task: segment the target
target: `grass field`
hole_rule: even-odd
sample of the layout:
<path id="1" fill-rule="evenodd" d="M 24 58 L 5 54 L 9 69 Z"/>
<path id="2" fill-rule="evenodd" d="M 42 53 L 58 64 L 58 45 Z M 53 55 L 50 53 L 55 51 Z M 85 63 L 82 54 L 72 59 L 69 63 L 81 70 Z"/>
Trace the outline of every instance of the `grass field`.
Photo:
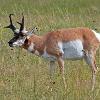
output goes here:
<path id="1" fill-rule="evenodd" d="M 43 59 L 44 58 L 39 58 L 33 55 L 22 49 L 18 48 L 14 48 L 13 50 L 9 47 L 7 42 L 11 39 L 13 35 L 11 31 L 11 30 L 6 29 L 2 28 L 10 23 L 9 22 L 8 16 L 10 13 L 14 13 L 16 17 L 12 17 L 16 24 L 16 20 L 20 20 L 22 12 L 25 16 L 25 23 L 26 27 L 28 30 L 34 27 L 35 26 L 37 26 L 39 30 L 37 33 L 39 35 L 45 34 L 50 31 L 61 28 L 78 27 L 88 27 L 94 29 L 96 28 L 99 33 L 100 31 L 100 0 L 0 0 L 0 100 L 100 100 L 100 72 L 97 73 L 96 81 L 96 85 L 94 90 L 95 91 L 91 92 L 91 71 L 90 69 L 83 60 L 81 61 L 66 61 L 65 64 L 66 79 L 67 85 L 67 90 L 65 91 L 62 80 L 61 76 L 59 74 L 59 69 L 60 68 L 56 67 L 56 71 L 52 80 L 56 82 L 54 84 L 50 82 L 49 72 L 48 68 L 49 62 Z M 100 69 L 100 49 L 97 53 L 97 64 Z M 18 27 L 17 23 L 16 26 Z"/>

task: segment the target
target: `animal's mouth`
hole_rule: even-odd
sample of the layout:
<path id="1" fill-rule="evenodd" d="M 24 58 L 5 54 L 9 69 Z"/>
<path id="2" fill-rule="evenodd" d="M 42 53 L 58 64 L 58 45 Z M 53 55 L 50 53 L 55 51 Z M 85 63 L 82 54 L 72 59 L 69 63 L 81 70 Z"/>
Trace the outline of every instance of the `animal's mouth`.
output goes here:
<path id="1" fill-rule="evenodd" d="M 10 45 L 8 46 L 13 47 L 13 44 L 9 42 L 7 43 Z"/>
<path id="2" fill-rule="evenodd" d="M 11 44 L 8 45 L 11 47 L 13 47 L 13 45 Z"/>

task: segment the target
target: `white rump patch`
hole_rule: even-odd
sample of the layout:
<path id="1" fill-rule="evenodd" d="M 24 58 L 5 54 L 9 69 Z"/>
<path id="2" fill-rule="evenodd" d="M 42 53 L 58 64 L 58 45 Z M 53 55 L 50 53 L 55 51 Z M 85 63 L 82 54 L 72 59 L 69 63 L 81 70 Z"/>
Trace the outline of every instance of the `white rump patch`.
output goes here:
<path id="1" fill-rule="evenodd" d="M 100 33 L 95 32 L 97 31 L 92 30 L 96 37 L 99 41 L 100 43 Z"/>

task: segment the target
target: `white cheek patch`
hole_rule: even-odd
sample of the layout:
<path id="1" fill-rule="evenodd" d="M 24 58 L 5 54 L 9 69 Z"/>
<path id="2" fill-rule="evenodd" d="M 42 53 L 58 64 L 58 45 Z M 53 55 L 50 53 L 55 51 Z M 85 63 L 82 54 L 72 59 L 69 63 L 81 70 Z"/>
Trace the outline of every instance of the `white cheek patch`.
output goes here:
<path id="1" fill-rule="evenodd" d="M 17 41 L 13 43 L 13 46 L 22 46 L 24 43 L 25 39 L 21 39 L 17 40 Z"/>

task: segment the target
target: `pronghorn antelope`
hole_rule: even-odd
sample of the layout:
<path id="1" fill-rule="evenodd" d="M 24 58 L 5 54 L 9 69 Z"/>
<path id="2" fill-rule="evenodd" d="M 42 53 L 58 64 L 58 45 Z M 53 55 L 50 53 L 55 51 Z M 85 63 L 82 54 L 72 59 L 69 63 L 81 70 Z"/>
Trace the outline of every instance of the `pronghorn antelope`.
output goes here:
<path id="1" fill-rule="evenodd" d="M 10 28 L 13 32 L 14 33 L 14 37 L 8 42 L 10 47 L 12 47 L 16 46 L 21 47 L 36 55 L 43 57 L 49 60 L 50 60 L 50 65 L 51 71 L 52 71 L 55 61 L 57 61 L 60 69 L 61 74 L 62 72 L 62 76 L 64 83 L 66 89 L 66 84 L 64 74 L 64 60 L 67 59 L 77 60 L 78 59 L 85 59 L 86 63 L 90 66 L 91 66 L 92 74 L 92 90 L 94 89 L 95 81 L 96 72 L 97 72 L 96 60 L 95 58 L 97 49 L 99 48 L 100 42 L 100 34 L 95 32 L 95 31 L 88 28 L 82 28 L 84 27 L 78 28 L 60 29 L 55 31 L 49 32 L 46 34 L 42 36 L 37 36 L 39 35 L 34 34 L 34 28 L 33 30 L 29 32 L 25 30 L 24 23 L 24 15 L 22 18 L 22 23 L 18 22 L 16 23 L 20 24 L 20 29 L 15 29 L 17 28 L 13 25 L 11 17 L 12 15 L 11 13 L 9 17 L 10 19 L 10 25 L 5 28 Z"/>

